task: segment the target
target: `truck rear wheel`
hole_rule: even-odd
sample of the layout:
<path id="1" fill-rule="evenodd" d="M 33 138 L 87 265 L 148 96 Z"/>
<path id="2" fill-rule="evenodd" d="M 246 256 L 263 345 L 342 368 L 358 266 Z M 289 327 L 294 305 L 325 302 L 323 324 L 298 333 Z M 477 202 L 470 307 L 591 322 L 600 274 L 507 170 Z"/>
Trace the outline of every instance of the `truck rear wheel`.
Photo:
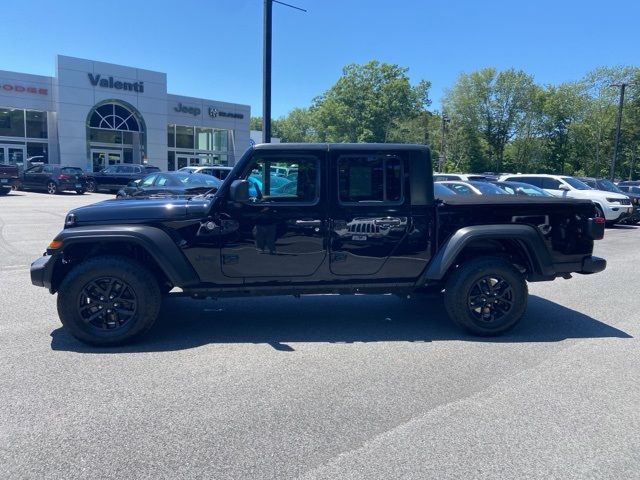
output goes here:
<path id="1" fill-rule="evenodd" d="M 451 319 L 457 324 L 474 334 L 482 336 L 491 336 L 500 334 L 512 328 L 522 317 L 526 309 L 528 293 L 526 281 L 523 275 L 511 264 L 505 260 L 497 257 L 481 257 L 464 263 L 454 271 L 446 282 L 444 300 L 446 310 Z"/>
<path id="2" fill-rule="evenodd" d="M 161 295 L 157 280 L 144 266 L 128 258 L 119 256 L 101 256 L 84 261 L 68 273 L 58 290 L 57 306 L 60 320 L 69 333 L 83 342 L 99 346 L 113 346 L 128 343 L 147 332 L 153 325 L 158 315 L 161 303 Z"/>

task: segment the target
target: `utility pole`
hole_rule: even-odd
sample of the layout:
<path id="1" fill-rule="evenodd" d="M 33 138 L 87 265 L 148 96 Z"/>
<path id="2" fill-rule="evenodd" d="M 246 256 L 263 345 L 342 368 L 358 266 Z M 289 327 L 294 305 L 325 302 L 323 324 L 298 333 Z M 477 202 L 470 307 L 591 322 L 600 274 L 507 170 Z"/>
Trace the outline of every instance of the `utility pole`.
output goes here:
<path id="1" fill-rule="evenodd" d="M 621 122 L 623 107 L 625 89 L 628 84 L 626 83 L 622 83 L 618 84 L 613 84 L 609 86 L 616 87 L 620 87 L 620 96 L 619 105 L 616 123 L 616 130 L 615 137 L 613 154 L 610 172 L 610 180 L 614 182 L 615 172 L 615 167 L 617 159 L 620 134 Z"/>
<path id="2" fill-rule="evenodd" d="M 263 38 L 263 122 L 262 127 L 263 143 L 271 143 L 271 89 L 272 55 L 272 7 L 274 2 L 306 13 L 306 10 L 277 0 L 264 0 Z"/>

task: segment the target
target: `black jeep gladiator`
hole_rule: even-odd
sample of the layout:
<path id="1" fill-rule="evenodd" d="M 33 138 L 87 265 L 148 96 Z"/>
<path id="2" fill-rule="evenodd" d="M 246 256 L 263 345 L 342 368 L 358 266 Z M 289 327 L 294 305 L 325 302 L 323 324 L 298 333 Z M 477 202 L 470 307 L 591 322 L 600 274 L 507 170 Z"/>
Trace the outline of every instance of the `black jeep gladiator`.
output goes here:
<path id="1" fill-rule="evenodd" d="M 57 293 L 58 315 L 68 331 L 82 341 L 103 346 L 127 343 L 150 329 L 159 313 L 163 295 L 187 295 L 193 298 L 230 296 L 377 293 L 408 295 L 429 290 L 444 291 L 445 310 L 456 323 L 478 335 L 496 335 L 512 327 L 523 316 L 527 302 L 527 282 L 569 278 L 572 272 L 590 274 L 604 270 L 606 260 L 592 256 L 593 241 L 604 236 L 604 224 L 590 201 L 503 195 L 434 199 L 430 152 L 426 146 L 385 144 L 277 144 L 253 146 L 240 160 L 217 191 L 188 199 L 139 200 L 109 200 L 70 211 L 63 229 L 49 245 L 45 254 L 31 265 L 31 282 Z M 276 167 L 295 167 L 298 174 L 286 183 L 272 173 Z"/>

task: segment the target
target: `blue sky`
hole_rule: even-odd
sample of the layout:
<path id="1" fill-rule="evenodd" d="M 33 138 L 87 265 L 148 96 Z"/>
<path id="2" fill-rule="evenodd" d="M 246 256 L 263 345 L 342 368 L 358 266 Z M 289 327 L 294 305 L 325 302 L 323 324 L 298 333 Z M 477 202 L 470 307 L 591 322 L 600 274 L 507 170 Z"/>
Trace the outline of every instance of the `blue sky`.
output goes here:
<path id="1" fill-rule="evenodd" d="M 459 74 L 487 66 L 522 69 L 533 75 L 542 84 L 578 79 L 593 68 L 604 65 L 640 65 L 640 1 L 603 2 L 568 0 L 503 1 L 359 0 L 285 0 L 308 10 L 307 14 L 274 3 L 273 68 L 273 117 L 284 115 L 293 108 L 306 106 L 336 81 L 344 65 L 375 59 L 408 67 L 413 82 L 425 79 L 432 81 L 431 97 L 436 108 L 446 88 L 451 87 Z M 108 0 L 104 1 L 68 0 L 3 1 L 0 69 L 53 76 L 56 53 L 167 72 L 169 93 L 251 104 L 253 115 L 262 115 L 262 0 Z"/>

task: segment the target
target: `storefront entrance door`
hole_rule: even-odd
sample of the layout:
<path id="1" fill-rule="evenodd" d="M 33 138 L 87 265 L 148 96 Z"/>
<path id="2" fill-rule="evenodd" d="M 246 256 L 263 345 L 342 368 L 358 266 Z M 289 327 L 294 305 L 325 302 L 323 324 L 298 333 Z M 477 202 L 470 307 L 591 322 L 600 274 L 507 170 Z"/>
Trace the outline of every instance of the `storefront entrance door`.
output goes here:
<path id="1" fill-rule="evenodd" d="M 14 164 L 23 165 L 26 157 L 26 151 L 25 147 L 18 145 L 0 145 L 0 164 Z"/>
<path id="2" fill-rule="evenodd" d="M 97 172 L 109 166 L 118 164 L 122 163 L 123 159 L 122 151 L 114 150 L 102 150 L 92 149 L 91 152 L 93 171 Z"/>

